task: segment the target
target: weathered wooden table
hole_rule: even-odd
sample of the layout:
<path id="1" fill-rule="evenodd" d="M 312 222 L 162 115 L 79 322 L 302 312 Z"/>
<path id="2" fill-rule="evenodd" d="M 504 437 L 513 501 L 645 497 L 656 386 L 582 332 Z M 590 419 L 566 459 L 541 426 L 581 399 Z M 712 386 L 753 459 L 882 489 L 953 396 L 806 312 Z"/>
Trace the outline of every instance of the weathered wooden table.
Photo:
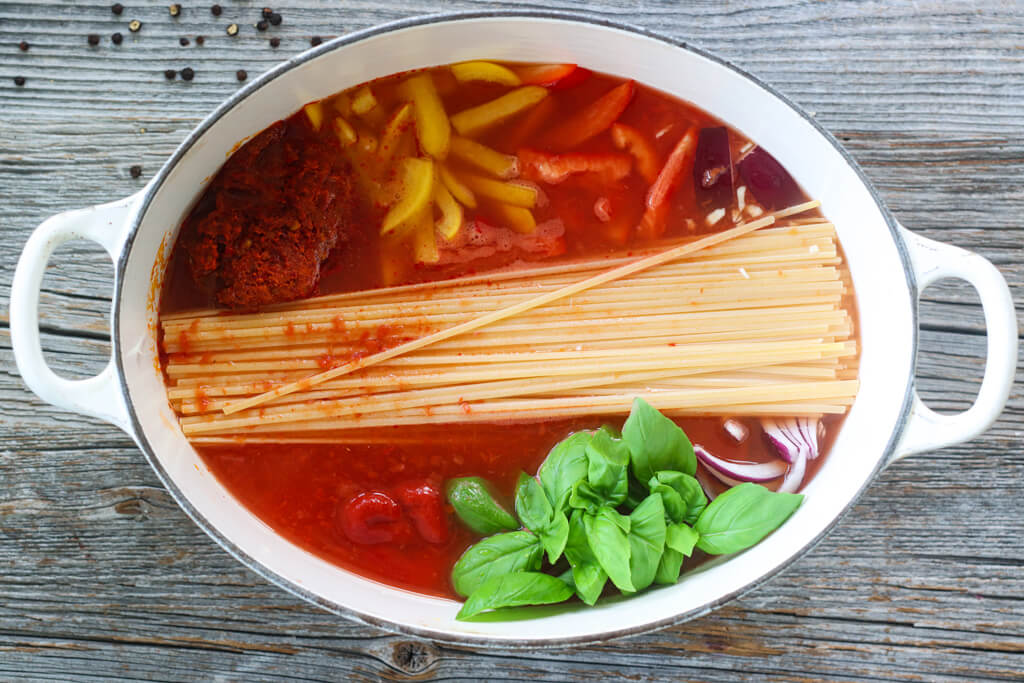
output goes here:
<path id="1" fill-rule="evenodd" d="M 244 569 L 195 527 L 169 498 L 128 437 L 109 426 L 52 409 L 26 392 L 14 368 L 5 316 L 0 335 L 0 679 L 193 679 L 504 678 L 558 680 L 585 678 L 736 680 L 1021 680 L 1024 675 L 1024 400 L 1017 388 L 1001 421 L 973 443 L 903 461 L 882 474 L 833 535 L 772 583 L 705 618 L 649 635 L 582 649 L 502 653 L 437 646 L 351 623 L 303 603 Z M 588 9 L 703 45 L 773 83 L 811 111 L 848 146 L 901 221 L 923 234 L 979 252 L 1002 268 L 1019 302 L 1024 300 L 1024 7 L 1020 0 L 873 2 L 750 0 L 675 2 L 600 0 Z M 239 86 L 236 70 L 256 75 L 311 42 L 384 21 L 439 9 L 430 2 L 276 0 L 284 23 L 263 33 L 253 28 L 264 2 L 221 0 L 223 14 L 214 18 L 208 1 L 185 0 L 180 17 L 171 18 L 166 2 L 130 3 L 118 17 L 107 3 L 47 0 L 3 1 L 0 10 L 0 298 L 7 299 L 14 262 L 31 229 L 52 213 L 120 197 L 140 188 L 203 115 Z M 54 367 L 69 375 L 93 374 L 104 363 L 112 267 L 100 251 L 76 244 L 60 249 L 47 276 L 41 309 L 45 348 Z M 929 288 L 924 296 L 919 382 L 930 403 L 955 412 L 971 403 L 984 360 L 984 328 L 974 293 L 960 282 Z M 165 80 L 164 70 L 194 69 L 194 81 Z M 444 9 L 482 9 L 490 4 L 454 0 Z M 224 31 L 233 22 L 241 28 L 234 38 Z"/>

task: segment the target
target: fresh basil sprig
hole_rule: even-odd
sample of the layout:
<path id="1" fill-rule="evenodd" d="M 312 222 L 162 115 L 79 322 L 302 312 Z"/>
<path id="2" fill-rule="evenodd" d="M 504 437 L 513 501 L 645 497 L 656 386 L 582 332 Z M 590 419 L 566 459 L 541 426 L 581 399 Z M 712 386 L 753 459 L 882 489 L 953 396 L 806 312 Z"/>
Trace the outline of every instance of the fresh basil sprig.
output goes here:
<path id="1" fill-rule="evenodd" d="M 465 477 L 449 480 L 446 485 L 447 499 L 461 520 L 472 530 L 484 536 L 505 530 L 514 530 L 520 527 L 517 521 L 493 496 L 486 481 L 479 477 Z"/>
<path id="2" fill-rule="evenodd" d="M 559 603 L 574 595 L 592 606 L 610 583 L 627 596 L 652 585 L 677 582 L 684 562 L 697 549 L 709 554 L 734 553 L 754 545 L 781 525 L 802 502 L 803 495 L 775 493 L 757 484 L 744 483 L 725 492 L 710 503 L 694 476 L 697 458 L 685 433 L 673 422 L 638 397 L 621 433 L 609 426 L 570 435 L 552 449 L 535 478 L 522 472 L 515 493 L 516 522 L 493 498 L 482 480 L 465 477 L 449 488 L 449 497 L 464 522 L 499 530 L 521 522 L 525 530 L 500 532 L 471 546 L 457 562 L 451 576 L 457 593 L 468 597 L 457 618 L 466 620 L 484 611 L 522 605 Z"/>

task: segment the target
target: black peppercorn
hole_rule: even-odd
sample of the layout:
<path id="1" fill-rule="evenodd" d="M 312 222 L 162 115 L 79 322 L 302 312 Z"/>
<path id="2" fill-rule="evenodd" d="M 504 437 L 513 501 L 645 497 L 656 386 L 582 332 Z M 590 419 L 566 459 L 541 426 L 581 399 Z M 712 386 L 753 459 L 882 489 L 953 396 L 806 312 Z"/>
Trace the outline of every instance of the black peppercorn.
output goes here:
<path id="1" fill-rule="evenodd" d="M 123 40 L 123 35 L 119 32 L 115 32 L 111 37 L 112 42 L 116 45 L 122 44 Z"/>
<path id="2" fill-rule="evenodd" d="M 236 77 L 239 82 L 247 80 L 247 71 L 240 69 L 236 73 Z"/>
<path id="3" fill-rule="evenodd" d="M 89 34 L 87 37 L 88 44 L 92 46 L 98 45 L 100 41 L 100 36 L 97 34 Z"/>
<path id="4" fill-rule="evenodd" d="M 239 29 L 238 24 L 230 24 L 226 29 L 226 33 L 230 36 L 234 36 L 238 33 Z"/>
<path id="5" fill-rule="evenodd" d="M 181 76 L 183 80 L 188 81 L 193 80 L 195 73 L 193 69 L 189 67 L 187 67 L 181 70 Z"/>
<path id="6" fill-rule="evenodd" d="M 13 80 L 16 86 L 24 86 L 26 82 L 26 81 L 25 77 L 21 76 L 14 76 Z"/>
<path id="7" fill-rule="evenodd" d="M 276 37 L 272 37 L 269 41 L 269 43 L 272 48 L 276 48 L 279 47 L 280 43 L 280 38 Z"/>
<path id="8" fill-rule="evenodd" d="M 121 15 L 125 7 L 120 3 L 116 3 L 112 5 L 111 10 L 115 15 Z"/>
<path id="9" fill-rule="evenodd" d="M 282 22 L 282 18 L 280 14 L 275 12 L 270 15 L 268 19 L 271 25 L 276 26 L 280 25 Z"/>
<path id="10" fill-rule="evenodd" d="M 267 30 L 269 26 L 268 22 L 265 20 L 261 20 L 256 23 L 257 30 L 262 32 Z"/>
<path id="11" fill-rule="evenodd" d="M 130 167 L 129 172 L 132 178 L 139 178 L 142 174 L 142 167 L 139 165 L 134 165 Z"/>
<path id="12" fill-rule="evenodd" d="M 182 47 L 187 46 L 191 43 L 187 37 L 182 37 L 180 38 L 179 39 L 179 43 Z"/>
<path id="13" fill-rule="evenodd" d="M 168 69 L 164 71 L 165 78 L 168 80 L 175 80 L 177 73 L 174 69 Z"/>
<path id="14" fill-rule="evenodd" d="M 315 47 L 319 45 L 323 42 L 322 41 L 321 37 L 317 36 L 313 36 L 310 41 L 311 46 Z"/>
<path id="15" fill-rule="evenodd" d="M 195 39 L 196 44 L 200 46 L 204 45 L 205 40 L 204 36 L 199 35 L 201 36 L 196 36 Z"/>
<path id="16" fill-rule="evenodd" d="M 264 7 L 261 11 L 261 16 L 264 18 L 269 18 L 273 11 L 272 9 L 268 7 Z"/>
<path id="17" fill-rule="evenodd" d="M 176 3 L 169 6 L 169 12 L 172 17 L 176 17 L 180 15 L 181 9 L 181 4 Z"/>
<path id="18" fill-rule="evenodd" d="M 24 52 L 28 51 L 30 46 L 28 42 L 26 41 L 21 41 L 19 44 L 19 49 Z"/>
<path id="19" fill-rule="evenodd" d="M 137 20 L 132 20 L 129 24 L 129 28 L 131 32 L 138 32 L 142 25 L 141 21 Z"/>
<path id="20" fill-rule="evenodd" d="M 215 16 L 220 16 L 222 13 L 222 9 L 220 5 L 218 4 L 214 4 L 211 8 L 211 13 Z"/>

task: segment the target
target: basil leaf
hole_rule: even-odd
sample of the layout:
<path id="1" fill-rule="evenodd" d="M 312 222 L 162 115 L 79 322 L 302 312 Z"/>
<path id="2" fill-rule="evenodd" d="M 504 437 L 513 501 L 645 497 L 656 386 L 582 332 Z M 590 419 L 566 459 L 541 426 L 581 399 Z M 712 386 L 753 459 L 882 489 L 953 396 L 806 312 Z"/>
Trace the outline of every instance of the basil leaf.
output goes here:
<path id="1" fill-rule="evenodd" d="M 673 470 L 692 475 L 696 473 L 696 459 L 692 445 L 683 431 L 671 420 L 660 413 L 640 397 L 634 399 L 631 412 L 623 428 L 623 438 L 629 448 L 632 458 L 632 470 L 634 475 L 640 482 L 645 483 L 659 470 Z"/>
<path id="2" fill-rule="evenodd" d="M 630 515 L 631 528 L 629 533 L 630 553 L 629 561 L 631 581 L 636 591 L 642 590 L 651 584 L 654 580 L 665 545 L 666 539 L 665 511 L 661 496 L 657 494 L 650 494 Z"/>
<path id="3" fill-rule="evenodd" d="M 687 557 L 691 556 L 694 548 L 700 537 L 698 533 L 688 525 L 681 523 L 667 525 L 666 534 L 665 545 Z"/>
<path id="4" fill-rule="evenodd" d="M 622 434 L 620 430 L 608 424 L 605 424 L 600 427 L 598 431 L 604 432 L 610 437 L 614 439 L 622 439 Z"/>
<path id="5" fill-rule="evenodd" d="M 632 477 L 629 477 L 628 482 L 627 496 L 623 504 L 627 510 L 633 510 L 647 497 L 648 493 L 647 489 Z"/>
<path id="6" fill-rule="evenodd" d="M 612 437 L 607 430 L 603 428 L 595 432 L 585 449 L 588 463 L 587 481 L 609 506 L 614 507 L 623 502 L 626 498 L 628 487 L 628 468 L 630 452 L 624 441 Z"/>
<path id="7" fill-rule="evenodd" d="M 596 514 L 584 513 L 583 518 L 588 544 L 598 563 L 616 586 L 622 591 L 635 592 L 631 579 L 629 563 L 630 557 L 630 544 L 628 538 L 628 529 L 623 529 L 620 515 L 610 508 L 605 507 L 599 509 Z M 625 518 L 628 526 L 629 519 Z"/>
<path id="8" fill-rule="evenodd" d="M 462 522 L 468 527 L 479 534 L 488 535 L 501 531 L 518 529 L 520 525 L 512 515 L 500 504 L 495 500 L 486 481 L 478 476 L 450 479 L 446 485 L 447 498 Z"/>
<path id="9" fill-rule="evenodd" d="M 604 506 L 605 498 L 591 486 L 588 481 L 584 480 L 573 486 L 568 502 L 569 508 L 583 510 L 592 513 L 596 513 L 598 509 Z"/>
<path id="10" fill-rule="evenodd" d="M 666 547 L 659 563 L 654 582 L 660 584 L 675 584 L 678 580 L 684 559 L 683 555 L 670 547 Z"/>
<path id="11" fill-rule="evenodd" d="M 573 486 L 587 477 L 587 460 L 585 450 L 592 436 L 592 432 L 585 431 L 572 434 L 554 447 L 540 467 L 537 475 L 542 487 L 554 508 L 564 510 L 567 506 L 570 493 Z"/>
<path id="12" fill-rule="evenodd" d="M 648 485 L 651 491 L 661 493 L 665 505 L 667 518 L 673 522 L 683 522 L 687 524 L 693 524 L 707 505 L 707 498 L 702 488 L 696 478 L 681 472 L 669 471 L 659 471 L 649 480 Z"/>
<path id="13" fill-rule="evenodd" d="M 798 508 L 803 499 L 803 494 L 776 493 L 760 485 L 747 482 L 731 488 L 713 500 L 701 514 L 694 526 L 700 537 L 696 547 L 710 554 L 729 554 L 751 547 L 777 528 Z"/>
<path id="14" fill-rule="evenodd" d="M 562 554 L 568 534 L 568 520 L 563 512 L 554 510 L 540 484 L 532 477 L 524 473 L 520 473 L 515 502 L 516 510 L 525 527 L 536 534 L 547 552 L 549 561 L 554 564 Z"/>
<path id="15" fill-rule="evenodd" d="M 454 589 L 459 595 L 466 596 L 472 593 L 482 584 L 492 578 L 518 571 L 540 569 L 543 550 L 538 538 L 527 531 L 514 531 L 496 535 L 483 539 L 466 550 L 456 563 L 452 571 L 452 581 Z"/>
<path id="16" fill-rule="evenodd" d="M 593 605 L 599 597 L 608 578 L 606 572 L 602 569 L 588 543 L 587 534 L 584 523 L 584 512 L 580 510 L 574 510 L 569 520 L 569 532 L 564 554 L 570 563 L 574 588 L 577 595 L 583 602 L 589 605 Z"/>
<path id="17" fill-rule="evenodd" d="M 557 577 L 542 573 L 518 571 L 493 577 L 479 586 L 467 599 L 456 618 L 460 620 L 465 620 L 486 610 L 525 605 L 551 604 L 564 601 L 573 595 L 572 589 L 564 582 Z"/>

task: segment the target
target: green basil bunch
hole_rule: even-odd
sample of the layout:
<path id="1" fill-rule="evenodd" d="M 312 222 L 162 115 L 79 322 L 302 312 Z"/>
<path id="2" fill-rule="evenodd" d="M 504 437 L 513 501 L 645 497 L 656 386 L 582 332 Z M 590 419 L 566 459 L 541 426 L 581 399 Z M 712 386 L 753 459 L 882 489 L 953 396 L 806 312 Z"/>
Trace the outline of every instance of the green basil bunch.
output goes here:
<path id="1" fill-rule="evenodd" d="M 465 620 L 491 609 L 562 602 L 575 595 L 586 604 L 594 605 L 609 581 L 623 594 L 633 594 L 655 584 L 673 584 L 678 580 L 684 560 L 697 548 L 709 554 L 729 554 L 751 547 L 781 525 L 801 504 L 803 495 L 773 492 L 758 484 L 746 483 L 733 487 L 709 503 L 695 476 L 697 463 L 692 444 L 680 427 L 638 397 L 620 433 L 609 427 L 572 434 L 553 448 L 534 478 L 522 472 L 515 493 L 515 518 L 492 497 L 486 483 L 478 478 L 453 479 L 447 487 L 449 499 L 464 522 L 482 533 L 508 530 L 489 536 L 467 549 L 452 571 L 454 589 L 467 599 L 457 618 Z"/>

